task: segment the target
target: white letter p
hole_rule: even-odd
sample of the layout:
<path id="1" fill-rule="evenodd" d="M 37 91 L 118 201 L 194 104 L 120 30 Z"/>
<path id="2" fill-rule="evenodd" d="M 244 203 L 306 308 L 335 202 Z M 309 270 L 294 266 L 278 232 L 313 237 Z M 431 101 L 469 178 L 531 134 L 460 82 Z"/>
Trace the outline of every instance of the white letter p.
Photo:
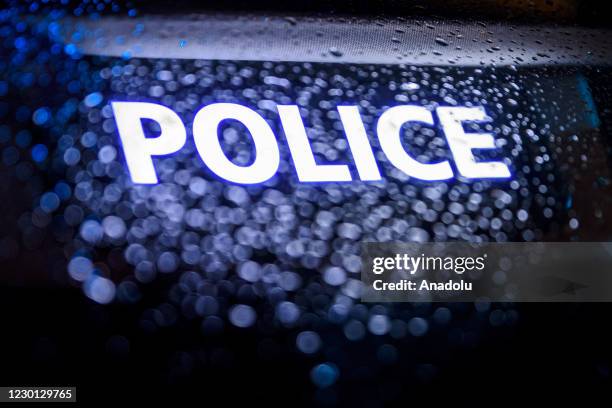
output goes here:
<path id="1" fill-rule="evenodd" d="M 156 184 L 158 180 L 151 156 L 157 156 L 171 154 L 182 148 L 186 141 L 186 130 L 180 118 L 173 110 L 158 104 L 142 102 L 111 102 L 124 153 L 132 181 L 141 184 Z M 160 126 L 161 134 L 154 138 L 146 138 L 142 124 L 142 119 L 148 119 L 156 121 Z"/>

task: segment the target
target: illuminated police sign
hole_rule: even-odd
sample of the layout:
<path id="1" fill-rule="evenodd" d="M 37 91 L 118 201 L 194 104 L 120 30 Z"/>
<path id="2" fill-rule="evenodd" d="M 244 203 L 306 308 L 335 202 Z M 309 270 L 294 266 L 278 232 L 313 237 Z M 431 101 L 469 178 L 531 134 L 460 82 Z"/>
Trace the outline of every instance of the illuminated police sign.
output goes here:
<path id="1" fill-rule="evenodd" d="M 205 106 L 197 112 L 193 122 L 193 136 L 196 148 L 205 165 L 218 176 L 234 183 L 247 184 L 261 183 L 273 177 L 278 170 L 280 157 L 276 136 L 264 118 L 253 110 L 241 105 L 229 103 L 216 103 Z M 177 152 L 186 143 L 186 129 L 180 117 L 172 110 L 159 104 L 140 102 L 111 102 L 129 171 L 133 182 L 141 184 L 156 184 L 158 180 L 152 158 Z M 486 122 L 487 116 L 483 107 L 437 107 L 436 113 L 440 121 L 459 173 L 464 177 L 472 179 L 489 178 L 509 178 L 511 174 L 506 164 L 500 161 L 478 162 L 473 154 L 473 149 L 495 149 L 494 137 L 487 133 L 466 133 L 462 122 Z M 431 111 L 422 106 L 402 105 L 389 108 L 379 118 L 376 129 L 382 150 L 391 164 L 411 177 L 428 181 L 447 180 L 455 175 L 448 160 L 434 163 L 423 163 L 411 156 L 403 147 L 400 138 L 400 131 L 403 125 L 410 122 L 433 125 L 434 119 Z M 278 112 L 299 180 L 303 182 L 336 182 L 351 181 L 352 177 L 347 164 L 318 164 L 315 160 L 298 107 L 294 105 L 278 105 Z M 382 179 L 357 106 L 337 106 L 338 111 L 359 177 L 362 181 L 374 181 Z M 241 122 L 250 132 L 255 148 L 255 158 L 249 166 L 240 166 L 232 162 L 223 151 L 218 136 L 218 129 L 221 121 L 234 120 Z M 157 138 L 146 138 L 141 119 L 154 120 L 160 125 L 161 133 Z"/>

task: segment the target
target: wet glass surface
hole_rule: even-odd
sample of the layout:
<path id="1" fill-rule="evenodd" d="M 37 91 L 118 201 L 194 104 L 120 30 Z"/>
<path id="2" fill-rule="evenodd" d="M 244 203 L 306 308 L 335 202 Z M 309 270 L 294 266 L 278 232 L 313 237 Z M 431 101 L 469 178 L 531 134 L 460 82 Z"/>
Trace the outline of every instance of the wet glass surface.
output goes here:
<path id="1" fill-rule="evenodd" d="M 611 226 L 610 71 L 609 66 L 504 64 L 496 66 L 377 64 L 141 58 L 84 55 L 79 49 L 78 31 L 68 43 L 58 41 L 59 15 L 37 20 L 7 9 L 2 12 L 0 83 L 0 185 L 2 189 L 0 251 L 7 287 L 51 286 L 83 291 L 97 320 L 124 318 L 121 328 L 103 338 L 108 355 L 130 356 L 131 345 L 166 336 L 188 339 L 167 345 L 170 382 L 188 381 L 194 371 L 233 366 L 240 336 L 252 346 L 252 354 L 263 360 L 296 362 L 295 375 L 308 384 L 307 395 L 319 403 L 359 399 L 335 389 L 371 379 L 381 370 L 405 370 L 422 383 L 431 383 L 447 368 L 446 356 L 487 343 L 491 337 L 515 338 L 530 314 L 514 304 L 382 305 L 360 303 L 360 241 L 492 241 L 607 241 Z M 411 103 L 433 110 L 439 106 L 483 106 L 491 120 L 486 124 L 465 126 L 468 131 L 493 133 L 497 150 L 477 152 L 480 160 L 507 160 L 513 176 L 503 181 L 455 179 L 443 182 L 425 182 L 408 177 L 389 163 L 375 136 L 376 121 L 388 107 Z M 282 159 L 276 176 L 259 186 L 242 186 L 221 181 L 204 166 L 193 144 L 191 129 L 196 110 L 213 102 L 230 102 L 248 106 L 267 120 L 277 138 Z M 317 162 L 348 164 L 353 175 L 357 175 L 336 106 L 357 105 L 384 179 L 379 182 L 299 184 L 275 107 L 280 104 L 298 104 Z M 187 127 L 187 144 L 176 155 L 155 159 L 159 185 L 134 185 L 130 180 L 109 102 L 118 100 L 155 102 L 174 109 Z M 406 124 L 402 129 L 403 147 L 424 162 L 453 159 L 438 120 L 433 127 Z M 218 133 L 225 152 L 238 164 L 253 161 L 252 140 L 243 125 L 228 121 Z M 609 378 L 609 359 L 593 356 L 594 377 Z M 388 375 L 391 395 L 402 393 L 398 374 Z M 114 14 L 137 14 L 136 8 L 104 5 Z M 485 56 L 499 51 L 494 41 L 482 44 Z M 439 38 L 434 46 L 443 53 L 451 40 Z M 76 7 L 70 14 L 89 15 L 91 6 Z M 567 51 L 588 55 L 590 48 L 586 37 L 582 49 Z M 343 50 L 326 48 L 320 51 L 341 58 Z M 152 138 L 160 130 L 151 122 L 145 124 Z M 49 295 L 37 292 L 31 298 L 49 300 Z M 36 347 L 47 351 L 45 340 L 37 339 Z M 264 386 L 253 379 L 249 389 Z"/>

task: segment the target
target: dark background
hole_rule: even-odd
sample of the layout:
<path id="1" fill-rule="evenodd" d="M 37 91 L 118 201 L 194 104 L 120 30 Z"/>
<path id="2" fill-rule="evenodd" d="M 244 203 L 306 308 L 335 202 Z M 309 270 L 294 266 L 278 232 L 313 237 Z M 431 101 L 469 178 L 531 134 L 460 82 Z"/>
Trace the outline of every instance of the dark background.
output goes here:
<path id="1" fill-rule="evenodd" d="M 44 259 L 21 259 L 1 263 L 1 273 L 10 284 L 0 284 L 0 321 L 2 325 L 0 345 L 0 384 L 4 386 L 49 385 L 76 385 L 78 401 L 119 402 L 123 397 L 132 401 L 189 400 L 201 404 L 217 402 L 229 405 L 239 402 L 289 406 L 336 403 L 357 406 L 406 406 L 419 399 L 432 404 L 447 400 L 452 403 L 471 402 L 489 406 L 515 400 L 527 404 L 538 398 L 545 402 L 576 400 L 588 405 L 608 396 L 610 391 L 612 333 L 609 329 L 611 306 L 607 304 L 518 304 L 519 319 L 514 326 L 484 333 L 477 343 L 464 342 L 464 346 L 448 347 L 452 334 L 416 339 L 414 349 L 402 355 L 406 362 L 383 368 L 370 364 L 368 352 L 354 353 L 356 370 L 342 376 L 332 389 L 317 390 L 308 377 L 313 361 L 293 349 L 294 336 L 289 334 L 246 332 L 228 328 L 222 336 L 203 339 L 195 325 L 184 322 L 152 333 L 140 326 L 140 318 L 146 308 L 160 303 L 155 296 L 142 296 L 150 304 L 101 306 L 87 299 L 77 287 L 52 285 L 25 277 L 38 275 L 41 268 L 53 271 L 56 266 L 44 264 Z M 144 12 L 192 11 L 198 9 L 290 12 L 404 16 L 423 15 L 451 18 L 482 17 L 511 21 L 560 21 L 592 26 L 611 25 L 602 2 L 537 1 L 527 8 L 524 2 L 507 2 L 508 8 L 491 6 L 495 2 L 355 1 L 273 2 L 239 2 L 221 5 L 210 2 L 194 3 L 179 1 L 130 2 L 142 6 Z M 3 185 L 3 218 L 13 217 L 10 208 L 19 208 L 28 201 L 19 194 L 25 183 L 15 181 L 14 185 Z M 357 346 L 367 350 L 379 340 L 370 336 Z M 164 296 L 163 290 L 153 287 L 158 296 Z M 467 314 L 474 307 L 465 304 Z"/>
<path id="2" fill-rule="evenodd" d="M 336 400 L 343 405 L 364 406 L 405 406 L 419 400 L 435 403 L 447 399 L 451 402 L 473 402 L 489 406 L 515 400 L 522 403 L 542 398 L 542 402 L 577 400 L 588 404 L 609 397 L 611 333 L 606 328 L 611 310 L 609 304 L 524 304 L 519 307 L 520 321 L 513 330 L 488 333 L 477 347 L 453 350 L 443 357 L 438 354 L 434 343 L 419 348 L 419 354 L 410 357 L 422 362 L 441 360 L 434 377 L 429 379 L 408 365 L 399 364 L 375 373 L 368 373 L 367 356 L 363 356 L 363 377 L 341 378 L 330 394 L 321 396 L 308 377 L 310 362 L 296 351 L 287 355 L 286 347 L 275 347 L 279 354 L 264 354 L 261 349 L 285 341 L 282 337 L 267 336 L 265 344 L 257 334 L 231 333 L 201 344 L 201 336 L 182 326 L 170 328 L 162 333 L 146 334 L 134 324 L 139 312 L 133 307 L 96 305 L 76 290 L 42 290 L 2 288 L 0 292 L 0 317 L 4 326 L 0 360 L 2 364 L 0 383 L 15 385 L 77 385 L 77 399 L 82 402 L 105 401 L 179 399 L 206 404 L 214 401 L 225 404 L 242 402 L 297 406 Z M 202 350 L 202 364 L 192 370 L 179 368 L 183 350 L 192 350 L 197 342 Z M 130 339 L 128 344 L 117 341 L 119 335 Z"/>

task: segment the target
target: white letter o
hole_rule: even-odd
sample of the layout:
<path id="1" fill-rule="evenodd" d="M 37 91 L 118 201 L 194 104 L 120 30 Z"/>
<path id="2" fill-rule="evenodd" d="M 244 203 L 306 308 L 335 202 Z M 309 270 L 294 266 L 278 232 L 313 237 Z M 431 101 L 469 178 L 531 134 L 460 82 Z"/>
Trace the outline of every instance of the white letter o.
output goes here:
<path id="1" fill-rule="evenodd" d="M 272 130 L 264 118 L 254 111 L 244 106 L 230 103 L 216 103 L 204 107 L 196 114 L 193 124 L 193 135 L 195 144 L 199 154 L 206 166 L 220 177 L 229 181 L 242 184 L 252 184 L 264 182 L 273 177 L 279 166 L 280 156 L 276 138 Z M 221 147 L 218 135 L 218 128 L 221 122 L 229 119 L 237 120 L 242 123 L 250 132 L 255 148 L 255 158 L 252 164 L 248 166 L 238 166 L 228 159 Z"/>

